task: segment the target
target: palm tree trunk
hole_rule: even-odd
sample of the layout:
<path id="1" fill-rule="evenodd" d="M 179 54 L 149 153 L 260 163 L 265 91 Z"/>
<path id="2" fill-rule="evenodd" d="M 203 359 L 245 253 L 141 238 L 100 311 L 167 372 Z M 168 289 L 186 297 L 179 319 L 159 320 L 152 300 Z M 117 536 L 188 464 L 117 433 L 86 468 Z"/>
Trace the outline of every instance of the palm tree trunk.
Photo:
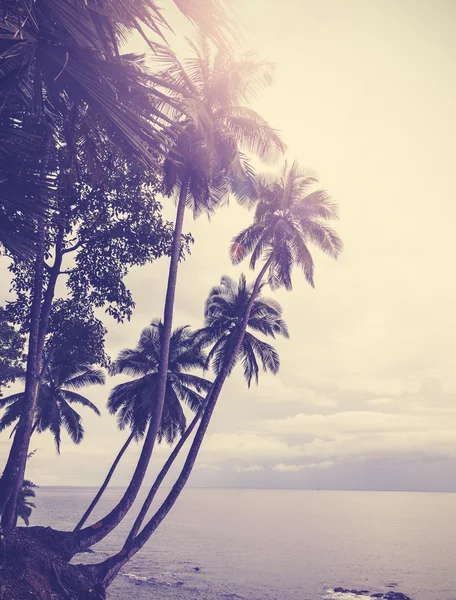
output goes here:
<path id="1" fill-rule="evenodd" d="M 44 296 L 39 327 L 38 342 L 38 354 L 42 357 L 44 351 L 45 341 L 48 330 L 50 315 L 55 294 L 55 289 L 58 278 L 61 272 L 60 270 L 62 265 L 63 255 L 63 248 L 65 229 L 65 223 L 61 223 L 57 234 L 55 246 L 55 257 L 54 262 L 50 270 L 48 284 Z"/>
<path id="2" fill-rule="evenodd" d="M 122 447 L 115 459 L 102 485 L 88 508 L 76 526 L 74 531 L 79 531 L 82 527 L 88 518 L 99 501 L 101 497 L 109 483 L 116 468 L 120 460 L 134 438 L 136 434 L 132 431 L 125 443 Z"/>
<path id="3" fill-rule="evenodd" d="M 58 232 L 55 245 L 55 259 L 50 271 L 48 284 L 41 305 L 45 259 L 44 255 L 45 247 L 45 232 L 46 226 L 44 222 L 40 224 L 40 251 L 36 258 L 34 289 L 34 296 L 31 311 L 31 324 L 27 365 L 26 382 L 24 396 L 24 408 L 17 429 L 10 454 L 12 453 L 20 427 L 21 420 L 25 413 L 30 421 L 30 430 L 29 425 L 24 429 L 19 467 L 17 471 L 18 480 L 3 511 L 2 520 L 2 526 L 7 530 L 14 528 L 17 521 L 17 500 L 22 487 L 22 481 L 24 476 L 30 438 L 33 432 L 32 425 L 36 401 L 39 393 L 41 378 L 43 372 L 42 365 L 45 341 L 48 329 L 50 314 L 55 293 L 56 282 L 60 273 L 63 256 L 63 247 L 65 224 L 61 223 Z M 37 326 L 38 332 L 33 331 Z M 35 313 L 39 314 L 38 319 Z"/>
<path id="4" fill-rule="evenodd" d="M 206 405 L 206 401 L 200 408 L 190 424 L 171 453 L 158 475 L 151 488 L 145 500 L 138 516 L 126 540 L 125 544 L 128 544 L 137 534 L 144 520 L 158 490 L 163 480 L 164 479 L 186 441 L 188 439 L 195 428 L 203 412 Z"/>
<path id="5" fill-rule="evenodd" d="M 207 405 L 186 460 L 179 477 L 166 498 L 158 510 L 136 537 L 126 542 L 122 550 L 102 563 L 89 567 L 92 573 L 96 574 L 100 583 L 107 587 L 113 580 L 122 566 L 136 554 L 145 544 L 172 508 L 188 480 L 192 471 L 209 424 L 217 401 L 225 381 L 231 372 L 232 364 L 235 359 L 244 338 L 253 305 L 260 289 L 262 280 L 271 262 L 273 257 L 270 257 L 261 270 L 255 282 L 238 335 L 236 342 L 222 370 L 215 380 L 207 398 Z"/>
<path id="6" fill-rule="evenodd" d="M 40 318 L 44 272 L 45 238 L 45 223 L 43 219 L 39 224 L 37 253 L 35 260 L 35 269 L 32 304 L 30 315 L 30 330 L 28 347 L 24 401 L 23 408 L 1 481 L 0 492 L 0 513 L 2 513 L 2 526 L 5 531 L 13 530 L 17 517 L 17 501 L 22 485 L 31 434 L 40 374 L 39 353 L 38 354 Z"/>
<path id="7" fill-rule="evenodd" d="M 137 465 L 129 485 L 122 498 L 109 514 L 95 524 L 72 534 L 78 536 L 70 542 L 74 547 L 74 553 L 85 550 L 105 537 L 120 523 L 131 507 L 138 494 L 146 473 L 153 450 L 161 419 L 165 396 L 168 366 L 170 340 L 172 331 L 172 323 L 178 267 L 181 250 L 181 238 L 188 190 L 189 178 L 186 174 L 183 179 L 180 191 L 173 237 L 167 289 L 165 302 L 161 348 L 157 387 L 157 393 L 148 429 Z"/>

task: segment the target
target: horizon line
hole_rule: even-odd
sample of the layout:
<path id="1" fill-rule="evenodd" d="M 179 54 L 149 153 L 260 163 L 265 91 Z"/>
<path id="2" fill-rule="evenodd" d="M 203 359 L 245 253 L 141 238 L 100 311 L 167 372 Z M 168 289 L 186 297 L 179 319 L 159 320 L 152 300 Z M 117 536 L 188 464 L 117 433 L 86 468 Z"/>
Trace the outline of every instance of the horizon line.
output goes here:
<path id="1" fill-rule="evenodd" d="M 222 486 L 187 486 L 187 489 L 216 490 L 223 490 L 276 491 L 289 491 L 336 492 L 368 492 L 407 493 L 442 493 L 455 494 L 456 490 L 436 490 L 414 489 L 375 489 L 353 488 L 319 488 L 277 487 L 248 487 L 230 486 L 226 487 Z M 79 484 L 75 485 L 65 484 L 66 485 L 47 484 L 42 485 L 38 485 L 37 489 L 46 488 L 67 488 L 71 489 L 86 488 L 93 488 L 98 489 L 100 485 L 83 485 Z M 108 489 L 127 489 L 127 485 L 114 485 Z M 171 489 L 173 486 L 163 486 L 162 489 Z M 147 488 L 150 486 L 141 486 Z"/>

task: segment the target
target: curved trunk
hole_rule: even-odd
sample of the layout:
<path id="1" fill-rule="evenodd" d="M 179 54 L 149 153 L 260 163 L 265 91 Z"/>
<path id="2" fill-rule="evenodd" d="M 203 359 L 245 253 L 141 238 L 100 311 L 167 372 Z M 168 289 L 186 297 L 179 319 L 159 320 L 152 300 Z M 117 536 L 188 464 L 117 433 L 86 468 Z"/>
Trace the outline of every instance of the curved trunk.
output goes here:
<path id="1" fill-rule="evenodd" d="M 122 566 L 136 554 L 145 544 L 172 508 L 189 478 L 194 466 L 217 401 L 225 381 L 231 371 L 232 364 L 238 352 L 244 338 L 253 304 L 261 286 L 261 282 L 271 262 L 272 256 L 263 267 L 255 282 L 242 324 L 234 347 L 222 370 L 215 380 L 207 398 L 207 405 L 196 434 L 181 472 L 170 492 L 158 510 L 136 537 L 127 541 L 122 550 L 102 563 L 89 567 L 92 573 L 96 575 L 98 581 L 107 587 L 113 580 Z"/>
<path id="2" fill-rule="evenodd" d="M 120 460 L 134 438 L 135 436 L 134 432 L 132 432 L 125 443 L 122 447 L 115 459 L 102 485 L 93 500 L 84 514 L 76 526 L 74 531 L 79 531 L 87 520 L 88 518 L 99 501 L 109 483 L 116 468 Z"/>
<path id="3" fill-rule="evenodd" d="M 2 526 L 5 531 L 13 530 L 17 518 L 16 513 L 17 502 L 25 472 L 25 465 L 29 447 L 38 388 L 40 369 L 38 352 L 40 319 L 44 272 L 45 235 L 45 225 L 42 221 L 39 226 L 38 250 L 35 260 L 35 270 L 32 305 L 30 315 L 30 330 L 28 346 L 26 376 L 23 407 L 6 465 L 2 476 L 0 490 L 0 513 L 2 513 Z"/>
<path id="4" fill-rule="evenodd" d="M 145 500 L 138 516 L 127 538 L 126 543 L 127 544 L 136 536 L 144 520 L 156 494 L 161 484 L 186 441 L 193 431 L 203 412 L 206 405 L 206 401 L 201 407 L 173 450 L 164 465 L 160 471 Z"/>
<path id="5" fill-rule="evenodd" d="M 68 541 L 73 547 L 75 553 L 85 550 L 105 537 L 121 522 L 135 501 L 146 473 L 153 450 L 161 419 L 165 396 L 168 366 L 169 351 L 177 276 L 181 247 L 182 230 L 188 190 L 189 177 L 185 176 L 183 180 L 180 192 L 173 238 L 164 313 L 162 338 L 156 398 L 148 429 L 137 465 L 129 485 L 122 498 L 109 514 L 92 526 L 70 534 L 73 538 Z"/>

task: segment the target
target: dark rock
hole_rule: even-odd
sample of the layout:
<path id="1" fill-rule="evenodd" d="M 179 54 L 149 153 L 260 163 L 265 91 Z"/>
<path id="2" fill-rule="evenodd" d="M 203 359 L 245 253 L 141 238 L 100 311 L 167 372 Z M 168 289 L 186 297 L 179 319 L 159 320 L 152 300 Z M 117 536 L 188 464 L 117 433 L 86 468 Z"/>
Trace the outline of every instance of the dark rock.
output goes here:
<path id="1" fill-rule="evenodd" d="M 374 599 L 385 600 L 413 600 L 405 594 L 395 591 L 389 591 L 385 593 L 380 592 L 371 594 L 370 593 L 369 590 L 361 590 L 349 589 L 341 587 L 337 587 L 333 589 L 335 593 L 350 594 L 359 596 L 366 595 L 370 595 L 370 597 Z M 391 586 L 398 584 L 389 584 Z"/>
<path id="2" fill-rule="evenodd" d="M 374 598 L 379 598 L 383 600 L 412 600 L 411 598 L 404 594 L 400 592 L 393 591 L 389 591 L 389 592 L 383 594 L 383 593 L 372 594 L 371 597 Z"/>
<path id="3" fill-rule="evenodd" d="M 199 570 L 200 572 L 200 567 L 194 567 L 194 571 L 198 572 Z"/>

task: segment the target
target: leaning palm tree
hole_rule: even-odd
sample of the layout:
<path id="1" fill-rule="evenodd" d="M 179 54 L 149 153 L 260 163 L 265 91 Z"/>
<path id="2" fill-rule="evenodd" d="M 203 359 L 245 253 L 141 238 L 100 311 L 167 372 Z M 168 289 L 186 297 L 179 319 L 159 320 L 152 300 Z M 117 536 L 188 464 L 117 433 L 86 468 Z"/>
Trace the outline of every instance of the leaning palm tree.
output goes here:
<path id="1" fill-rule="evenodd" d="M 48 430 L 52 433 L 58 454 L 60 453 L 61 439 L 61 430 L 64 428 L 74 443 L 78 444 L 82 441 L 84 434 L 81 416 L 71 405 L 79 404 L 92 410 L 95 414 L 100 415 L 98 408 L 86 397 L 75 391 L 89 385 L 103 385 L 105 381 L 104 372 L 86 365 L 73 362 L 61 353 L 59 359 L 51 359 L 44 373 L 37 400 L 32 430 L 40 433 Z M 7 408 L 0 420 L 0 431 L 17 422 L 21 415 L 24 396 L 24 391 L 0 399 L 0 407 Z"/>
<path id="2" fill-rule="evenodd" d="M 301 267 L 307 280 L 313 286 L 314 265 L 308 244 L 313 243 L 331 257 L 336 258 L 342 249 L 342 241 L 334 230 L 327 226 L 324 221 L 337 218 L 337 207 L 323 190 L 312 190 L 317 181 L 315 177 L 299 169 L 296 161 L 289 170 L 286 164 L 278 180 L 261 178 L 257 184 L 258 201 L 253 224 L 234 238 L 231 250 L 231 256 L 234 263 L 238 263 L 251 253 L 251 268 L 255 267 L 257 261 L 262 259 L 264 263 L 256 279 L 234 335 L 231 349 L 227 353 L 207 398 L 203 414 L 182 470 L 170 492 L 158 510 L 135 537 L 128 539 L 121 552 L 95 567 L 100 578 L 108 586 L 122 565 L 139 551 L 169 512 L 179 496 L 192 471 L 216 404 L 224 383 L 232 369 L 243 343 L 253 308 L 267 276 L 267 282 L 273 288 L 284 287 L 290 290 L 292 286 L 291 273 L 294 266 Z"/>
<path id="3" fill-rule="evenodd" d="M 246 202 L 252 192 L 252 170 L 243 152 L 250 152 L 262 159 L 269 159 L 283 152 L 284 145 L 279 136 L 259 114 L 247 107 L 246 103 L 271 81 L 271 68 L 267 63 L 254 61 L 251 57 L 237 61 L 225 50 L 214 55 L 208 39 L 200 35 L 197 43 L 191 43 L 193 56 L 183 63 L 171 56 L 171 65 L 160 77 L 168 88 L 176 90 L 176 101 L 180 100 L 180 109 L 170 117 L 177 117 L 176 133 L 177 141 L 165 162 L 164 188 L 167 195 L 176 195 L 178 199 L 163 318 L 164 333 L 161 350 L 156 399 L 138 463 L 123 497 L 110 513 L 102 519 L 100 528 L 81 530 L 75 543 L 75 550 L 81 551 L 101 540 L 121 521 L 132 505 L 139 491 L 151 457 L 161 420 L 165 397 L 171 332 L 178 267 L 181 251 L 181 238 L 185 209 L 190 206 L 195 216 L 205 212 L 211 213 L 232 191 L 240 202 Z"/>
<path id="4" fill-rule="evenodd" d="M 218 375 L 235 341 L 237 332 L 250 297 L 251 286 L 247 285 L 245 276 L 242 274 L 237 282 L 227 276 L 222 277 L 220 285 L 211 290 L 205 305 L 205 326 L 196 333 L 195 340 L 199 346 L 210 348 L 205 364 L 205 369 L 212 367 L 216 375 Z M 280 362 L 278 354 L 273 347 L 252 332 L 275 338 L 276 334 L 289 338 L 287 326 L 282 318 L 282 310 L 279 304 L 272 300 L 258 296 L 252 309 L 248 325 L 244 340 L 233 364 L 242 363 L 245 378 L 249 387 L 253 378 L 258 385 L 259 361 L 264 371 L 275 374 L 279 371 Z M 127 544 L 136 536 L 158 490 L 178 454 L 200 419 L 205 406 L 204 402 L 164 465 L 153 484 L 128 537 Z"/>
<path id="5" fill-rule="evenodd" d="M 82 527 L 93 510 L 104 492 L 120 460 L 132 441 L 143 438 L 154 407 L 157 385 L 160 351 L 163 334 L 163 324 L 155 319 L 151 325 L 143 330 L 137 348 L 122 350 L 117 359 L 112 365 L 110 371 L 111 375 L 126 374 L 138 377 L 131 381 L 117 385 L 111 392 L 108 401 L 109 413 L 117 415 L 118 426 L 122 430 L 129 427 L 130 434 L 117 456 L 96 496 L 74 530 L 77 531 Z M 178 436 L 182 436 L 186 427 L 186 418 L 182 404 L 186 404 L 196 414 L 204 403 L 204 397 L 200 394 L 208 391 L 211 385 L 211 381 L 188 372 L 195 369 L 203 369 L 206 363 L 206 357 L 201 345 L 195 343 L 195 336 L 187 326 L 175 329 L 171 337 L 165 402 L 157 441 L 172 444 Z"/>

